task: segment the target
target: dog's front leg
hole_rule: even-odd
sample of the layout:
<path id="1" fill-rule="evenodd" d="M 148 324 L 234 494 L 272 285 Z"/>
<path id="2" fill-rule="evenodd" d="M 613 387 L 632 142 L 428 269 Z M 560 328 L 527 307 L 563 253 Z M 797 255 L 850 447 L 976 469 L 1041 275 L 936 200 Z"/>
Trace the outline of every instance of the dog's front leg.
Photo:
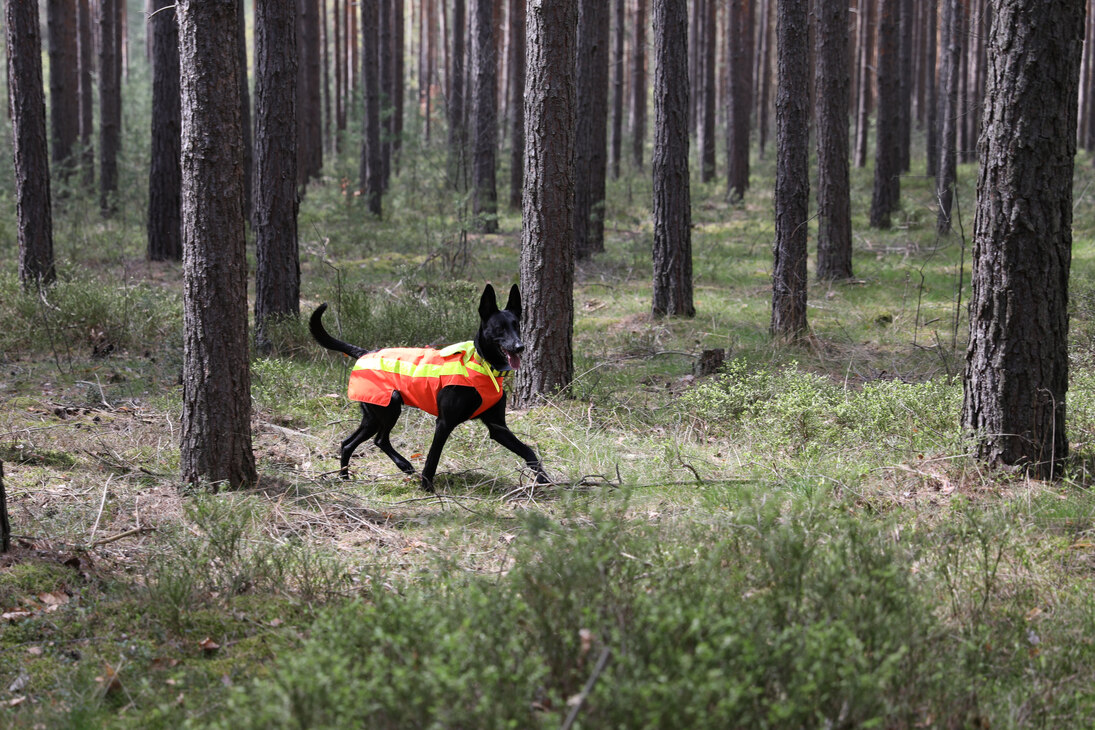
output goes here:
<path id="1" fill-rule="evenodd" d="M 497 405 L 486 411 L 479 417 L 488 429 L 490 437 L 498 443 L 523 459 L 528 467 L 534 471 L 538 485 L 552 483 L 544 469 L 541 461 L 534 450 L 518 438 L 508 427 L 505 421 L 505 397 Z"/>
<path id="2" fill-rule="evenodd" d="M 445 443 L 455 428 L 469 419 L 483 402 L 474 388 L 459 386 L 449 386 L 442 389 L 438 396 L 438 416 L 435 426 L 434 438 L 423 466 L 421 482 L 423 489 L 430 492 L 434 491 L 433 480 Z"/>

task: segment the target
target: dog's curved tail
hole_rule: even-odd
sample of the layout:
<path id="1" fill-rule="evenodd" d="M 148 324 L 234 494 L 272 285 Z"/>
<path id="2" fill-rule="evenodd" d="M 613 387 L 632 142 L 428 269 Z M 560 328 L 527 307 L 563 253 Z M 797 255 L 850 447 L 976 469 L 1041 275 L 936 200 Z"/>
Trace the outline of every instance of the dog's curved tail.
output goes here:
<path id="1" fill-rule="evenodd" d="M 354 358 L 358 358 L 367 353 L 366 349 L 339 340 L 328 333 L 325 329 L 322 322 L 322 316 L 328 305 L 324 301 L 312 314 L 309 321 L 309 329 L 314 339 L 325 348 L 343 353 Z"/>

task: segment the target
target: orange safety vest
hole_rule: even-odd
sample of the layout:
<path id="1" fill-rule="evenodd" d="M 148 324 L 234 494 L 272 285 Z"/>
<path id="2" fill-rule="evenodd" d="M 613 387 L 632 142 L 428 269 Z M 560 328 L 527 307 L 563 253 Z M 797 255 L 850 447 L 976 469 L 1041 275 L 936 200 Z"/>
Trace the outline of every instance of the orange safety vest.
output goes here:
<path id="1" fill-rule="evenodd" d="M 441 350 L 429 348 L 386 348 L 365 354 L 356 361 L 349 379 L 348 399 L 383 406 L 390 405 L 392 391 L 399 391 L 405 404 L 420 409 L 433 415 L 438 415 L 437 396 L 442 387 L 453 385 L 474 387 L 479 393 L 483 402 L 471 417 L 475 418 L 494 405 L 503 397 L 503 374 L 481 360 L 471 341 L 451 345 Z"/>

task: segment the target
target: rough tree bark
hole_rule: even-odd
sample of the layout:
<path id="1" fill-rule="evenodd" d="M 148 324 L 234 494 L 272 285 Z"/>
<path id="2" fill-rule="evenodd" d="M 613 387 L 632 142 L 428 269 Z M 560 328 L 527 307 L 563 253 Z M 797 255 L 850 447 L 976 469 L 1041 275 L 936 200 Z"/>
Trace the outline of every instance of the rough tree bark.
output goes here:
<path id="1" fill-rule="evenodd" d="M 880 0 L 879 13 L 877 69 L 876 73 L 878 93 L 877 99 L 874 185 L 870 210 L 870 226 L 877 228 L 889 228 L 891 224 L 891 214 L 898 209 L 900 198 L 900 159 L 899 128 L 900 124 L 899 75 L 899 0 Z"/>
<path id="2" fill-rule="evenodd" d="M 5 0 L 5 25 L 8 54 L 8 77 L 16 189 L 16 209 L 19 249 L 19 273 L 22 284 L 27 288 L 47 285 L 55 281 L 49 167 L 41 55 L 41 44 L 37 3 L 29 3 L 22 0 Z"/>
<path id="3" fill-rule="evenodd" d="M 476 218 L 475 228 L 486 233 L 493 233 L 498 231 L 497 208 L 496 162 L 498 133 L 496 121 L 497 117 L 497 59 L 494 37 L 493 12 L 494 0 L 474 0 L 474 8 L 472 29 L 474 37 L 474 90 L 475 98 L 473 176 L 473 211 Z"/>
<path id="4" fill-rule="evenodd" d="M 181 123 L 179 45 L 178 25 L 174 8 L 174 0 L 154 0 L 149 25 L 151 35 L 153 66 L 153 94 L 151 132 L 151 157 L 149 175 L 149 197 L 147 235 L 147 254 L 150 261 L 182 260 L 181 199 Z"/>
<path id="5" fill-rule="evenodd" d="M 606 0 L 579 0 L 577 75 L 577 103 L 575 153 L 575 167 L 574 234 L 576 255 L 579 260 L 589 259 L 594 253 L 603 249 L 603 203 L 606 163 L 607 86 L 609 24 L 609 6 Z"/>
<path id="6" fill-rule="evenodd" d="M 516 404 L 527 406 L 568 387 L 573 377 L 573 303 L 574 253 L 573 224 L 576 30 L 578 14 L 576 0 L 529 0 L 527 20 L 527 74 L 525 100 L 525 177 L 520 275 L 523 304 L 523 334 L 527 349 L 514 394 Z"/>
<path id="7" fill-rule="evenodd" d="M 1069 452 L 1064 423 L 1068 375 L 1068 290 L 1072 237 L 1073 174 L 1076 143 L 1079 62 L 1083 36 L 1084 0 L 994 0 L 988 60 L 988 87 L 979 150 L 978 206 L 975 221 L 969 342 L 964 377 L 963 427 L 975 435 L 977 457 L 989 463 L 1026 466 L 1038 478 L 1058 476 L 1060 465 Z"/>
<path id="8" fill-rule="evenodd" d="M 245 251 L 245 223 L 242 206 L 243 171 L 237 49 L 239 28 L 235 0 L 177 0 L 176 11 L 179 20 L 182 118 L 184 326 L 183 393 L 181 468 L 184 481 L 236 487 L 254 483 L 256 474 L 250 427 L 251 409 L 247 309 L 247 265 Z"/>
<path id="9" fill-rule="evenodd" d="M 297 222 L 298 202 L 296 184 L 297 177 L 296 120 L 297 39 L 293 0 L 263 0 L 255 9 L 255 147 L 253 228 L 256 248 L 255 302 L 255 343 L 261 349 L 269 348 L 268 323 L 279 318 L 296 318 L 299 314 L 300 275 Z"/>
<path id="10" fill-rule="evenodd" d="M 749 156 L 750 116 L 752 109 L 752 80 L 750 76 L 753 69 L 752 54 L 752 0 L 730 0 L 727 22 L 731 43 L 728 73 L 727 115 L 729 121 L 727 129 L 727 194 L 730 201 L 742 200 L 749 186 L 750 165 Z"/>
<path id="11" fill-rule="evenodd" d="M 673 315 L 692 317 L 695 313 L 693 299 L 689 170 L 688 161 L 689 135 L 687 66 L 688 24 L 686 0 L 653 0 L 653 23 L 655 58 L 654 98 L 655 116 L 653 167 L 653 214 L 654 232 L 653 255 L 654 272 L 652 313 L 656 316 Z"/>
<path id="12" fill-rule="evenodd" d="M 631 102 L 629 112 L 629 125 L 632 137 L 632 163 L 636 170 L 642 170 L 644 165 L 644 154 L 646 135 L 647 86 L 646 67 L 646 8 L 647 0 L 635 0 L 635 5 L 631 67 Z"/>
<path id="13" fill-rule="evenodd" d="M 937 230 L 941 235 L 951 231 L 951 213 L 957 173 L 957 143 L 958 75 L 961 50 L 961 34 L 956 32 L 955 24 L 960 13 L 959 0 L 943 0 L 943 57 L 940 64 L 938 134 L 939 150 L 937 157 L 936 191 L 939 208 L 937 216 Z"/>
<path id="14" fill-rule="evenodd" d="M 525 142 L 524 129 L 524 93 L 526 78 L 526 0 L 511 0 L 510 9 L 510 50 L 511 68 L 510 75 L 511 135 L 510 208 L 521 209 L 524 183 L 524 146 Z"/>
<path id="15" fill-rule="evenodd" d="M 362 45 L 361 62 L 364 103 L 364 127 L 360 173 L 360 185 L 362 194 L 366 199 L 370 213 L 378 217 L 382 216 L 382 198 L 383 172 L 381 146 L 380 94 L 378 60 L 378 0 L 360 0 Z"/>
<path id="16" fill-rule="evenodd" d="M 777 4 L 777 63 L 778 75 L 776 97 L 777 165 L 774 199 L 775 207 L 775 230 L 771 332 L 774 337 L 790 339 L 801 337 L 807 330 L 807 234 L 809 211 L 808 123 L 809 85 L 808 0 L 783 0 Z"/>
<path id="17" fill-rule="evenodd" d="M 817 194 L 818 225 L 817 248 L 817 276 L 821 279 L 846 279 L 852 276 L 852 250 L 849 169 L 849 133 L 848 129 L 849 99 L 848 6 L 842 1 L 817 3 L 815 95 L 817 130 L 818 187 Z"/>
<path id="18" fill-rule="evenodd" d="M 52 135 L 52 158 L 57 174 L 65 180 L 73 168 L 73 152 L 78 139 L 79 127 L 78 74 L 76 26 L 76 8 L 74 0 L 49 0 L 47 7 L 49 34 L 50 86 L 50 115 Z"/>

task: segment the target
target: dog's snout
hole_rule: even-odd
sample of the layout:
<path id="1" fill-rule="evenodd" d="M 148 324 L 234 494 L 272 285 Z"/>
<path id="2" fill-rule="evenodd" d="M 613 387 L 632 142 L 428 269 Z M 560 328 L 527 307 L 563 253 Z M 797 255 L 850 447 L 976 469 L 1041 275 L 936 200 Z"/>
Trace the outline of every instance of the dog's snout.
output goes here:
<path id="1" fill-rule="evenodd" d="M 512 351 L 518 354 L 523 353 L 526 348 L 522 341 L 518 341 Z"/>

